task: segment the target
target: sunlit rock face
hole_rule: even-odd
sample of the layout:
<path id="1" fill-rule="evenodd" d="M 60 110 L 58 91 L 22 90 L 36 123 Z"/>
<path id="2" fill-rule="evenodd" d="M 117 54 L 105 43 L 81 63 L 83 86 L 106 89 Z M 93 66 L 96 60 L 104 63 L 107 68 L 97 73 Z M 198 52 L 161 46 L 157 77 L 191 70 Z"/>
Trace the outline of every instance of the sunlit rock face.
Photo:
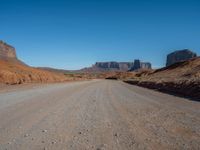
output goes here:
<path id="1" fill-rule="evenodd" d="M 8 58 L 13 59 L 17 59 L 15 48 L 9 45 L 2 41 L 0 41 L 0 58 L 6 58 L 4 59 Z"/>

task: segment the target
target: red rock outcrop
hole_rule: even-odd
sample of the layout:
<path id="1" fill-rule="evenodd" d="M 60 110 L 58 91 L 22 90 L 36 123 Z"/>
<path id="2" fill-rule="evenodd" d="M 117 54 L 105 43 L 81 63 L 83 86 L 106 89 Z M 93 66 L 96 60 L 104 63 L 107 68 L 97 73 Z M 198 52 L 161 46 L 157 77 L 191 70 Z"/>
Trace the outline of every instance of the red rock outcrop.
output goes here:
<path id="1" fill-rule="evenodd" d="M 9 45 L 2 41 L 0 41 L 0 58 L 9 59 L 17 59 L 15 48 Z"/>

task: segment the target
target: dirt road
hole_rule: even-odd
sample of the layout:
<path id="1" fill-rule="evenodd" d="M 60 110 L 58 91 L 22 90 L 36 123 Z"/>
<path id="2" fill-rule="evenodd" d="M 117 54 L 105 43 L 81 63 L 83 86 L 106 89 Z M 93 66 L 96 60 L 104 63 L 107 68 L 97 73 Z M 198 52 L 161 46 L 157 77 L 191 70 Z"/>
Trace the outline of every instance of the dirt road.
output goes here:
<path id="1" fill-rule="evenodd" d="M 11 91 L 7 91 L 0 93 L 0 150 L 117 150 L 150 149 L 154 150 L 175 149 L 187 149 L 196 150 L 200 149 L 200 103 L 142 88 L 131 85 L 118 81 L 98 80 L 88 81 L 72 83 L 46 85 L 46 86 L 29 87 Z"/>

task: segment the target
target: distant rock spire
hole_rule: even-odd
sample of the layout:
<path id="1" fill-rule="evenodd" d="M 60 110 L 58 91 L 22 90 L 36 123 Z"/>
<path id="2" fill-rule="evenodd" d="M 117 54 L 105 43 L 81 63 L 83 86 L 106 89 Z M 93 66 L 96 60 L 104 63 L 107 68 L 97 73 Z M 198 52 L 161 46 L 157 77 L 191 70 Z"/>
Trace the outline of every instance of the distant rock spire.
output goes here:
<path id="1" fill-rule="evenodd" d="M 129 70 L 132 71 L 140 69 L 151 69 L 151 63 L 147 62 L 142 62 L 138 59 L 136 59 L 135 58 L 134 63 L 131 69 Z"/>

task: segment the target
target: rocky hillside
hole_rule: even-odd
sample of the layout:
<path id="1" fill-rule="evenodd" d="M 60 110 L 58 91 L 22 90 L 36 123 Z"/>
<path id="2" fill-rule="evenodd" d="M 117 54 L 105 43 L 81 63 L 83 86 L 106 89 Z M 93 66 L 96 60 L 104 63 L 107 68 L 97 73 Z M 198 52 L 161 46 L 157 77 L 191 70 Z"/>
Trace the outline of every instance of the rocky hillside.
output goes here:
<path id="1" fill-rule="evenodd" d="M 1 41 L 0 44 L 0 83 L 12 84 L 16 84 L 37 82 L 57 82 L 64 81 L 68 80 L 64 74 L 58 73 L 54 73 L 40 69 L 37 69 L 24 64 L 17 58 L 15 48 Z"/>
<path id="2" fill-rule="evenodd" d="M 189 81 L 194 80 L 200 80 L 200 57 L 195 57 L 197 58 L 193 58 L 186 61 L 179 62 L 164 68 L 158 69 L 150 73 L 149 74 L 147 79 L 151 80 L 152 81 L 180 81 L 185 80 Z"/>
<path id="3" fill-rule="evenodd" d="M 59 73 L 64 73 L 62 74 L 68 73 L 71 71 L 69 70 L 59 69 L 48 67 L 38 67 L 36 68 L 40 69 L 52 72 Z"/>
<path id="4" fill-rule="evenodd" d="M 126 82 L 146 87 L 155 89 L 166 92 L 173 93 L 183 96 L 189 97 L 197 99 L 200 99 L 200 57 L 195 57 L 197 58 L 193 58 L 186 61 L 182 61 L 166 67 L 156 70 L 152 72 L 145 73 L 139 73 L 135 75 L 132 79 L 127 80 Z"/>
<path id="5" fill-rule="evenodd" d="M 9 61 L 1 60 L 0 61 L 0 83 L 13 84 L 32 83 L 54 82 L 67 81 L 67 79 L 63 74 L 55 73 L 50 72 L 26 66 L 19 63 L 14 63 Z"/>

